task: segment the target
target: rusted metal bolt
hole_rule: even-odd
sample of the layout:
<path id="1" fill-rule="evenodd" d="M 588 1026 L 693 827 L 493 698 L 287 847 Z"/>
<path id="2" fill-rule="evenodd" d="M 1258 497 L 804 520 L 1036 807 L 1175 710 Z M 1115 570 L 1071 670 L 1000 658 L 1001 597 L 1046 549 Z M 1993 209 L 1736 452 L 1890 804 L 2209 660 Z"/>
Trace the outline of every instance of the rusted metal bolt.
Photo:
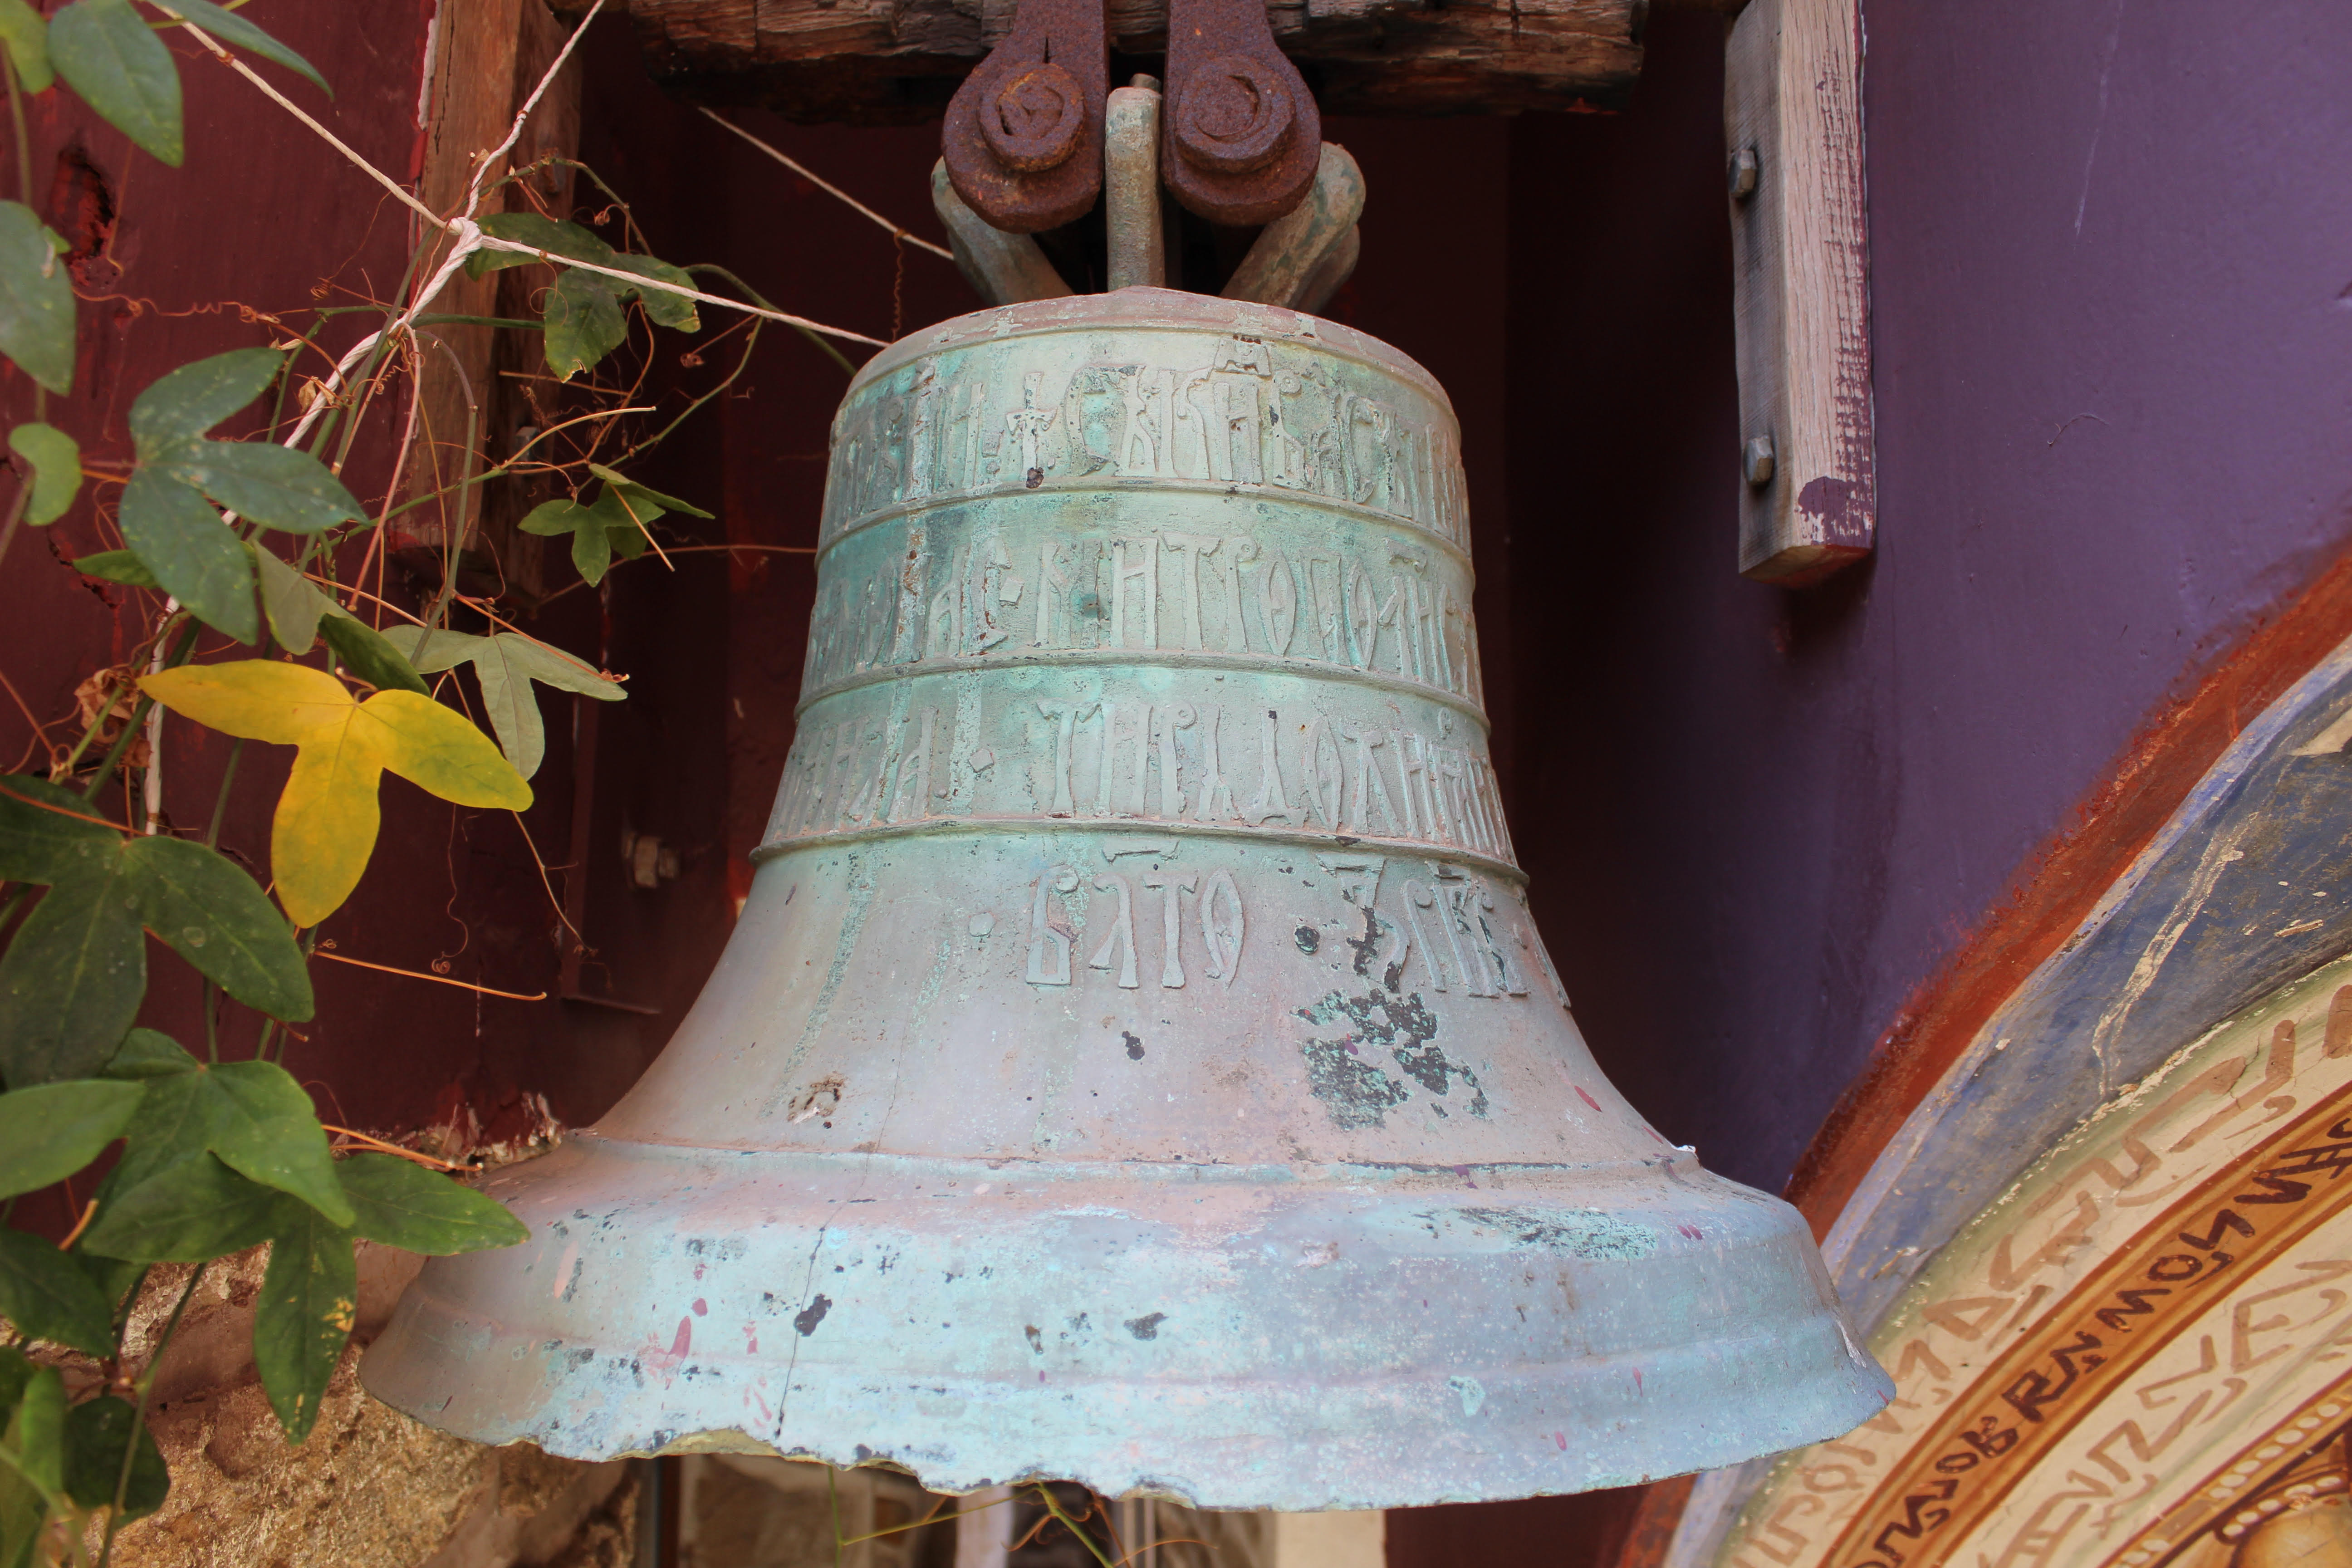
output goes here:
<path id="1" fill-rule="evenodd" d="M 1175 110 L 1174 141 L 1183 158 L 1202 169 L 1229 174 L 1249 173 L 1271 164 L 1283 152 L 1293 126 L 1294 111 L 1286 82 L 1248 55 L 1228 54 L 1213 58 L 1192 75 Z"/>
<path id="2" fill-rule="evenodd" d="M 1745 480 L 1752 488 L 1760 489 L 1771 483 L 1776 468 L 1776 454 L 1772 438 L 1768 435 L 1752 437 L 1746 442 L 1742 450 L 1742 470 Z"/>
<path id="3" fill-rule="evenodd" d="M 978 118 L 983 136 L 995 155 L 1007 168 L 1024 173 L 1044 172 L 1067 162 L 1081 142 L 1085 119 L 1084 90 L 1067 70 L 1056 64 L 1042 61 L 1011 74 Z"/>
<path id="4" fill-rule="evenodd" d="M 1752 195 L 1758 187 L 1760 167 L 1756 149 L 1750 146 L 1738 149 L 1730 161 L 1727 173 L 1729 195 L 1736 201 L 1743 201 Z"/>

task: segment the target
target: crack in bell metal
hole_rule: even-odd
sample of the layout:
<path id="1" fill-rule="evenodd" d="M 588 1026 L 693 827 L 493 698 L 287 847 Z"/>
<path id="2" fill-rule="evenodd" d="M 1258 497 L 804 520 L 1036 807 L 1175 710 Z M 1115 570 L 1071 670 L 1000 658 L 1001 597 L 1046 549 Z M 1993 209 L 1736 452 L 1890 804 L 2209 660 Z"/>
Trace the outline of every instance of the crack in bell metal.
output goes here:
<path id="1" fill-rule="evenodd" d="M 362 1368 L 373 1393 L 438 1427 L 579 1458 L 717 1448 L 898 1466 L 944 1491 L 1044 1476 L 1225 1508 L 1360 1509 L 1573 1491 L 1720 1466 L 1844 1432 L 1881 1409 L 1892 1384 L 1853 1339 L 1803 1220 L 1785 1203 L 1712 1175 L 1648 1127 L 1594 1067 L 1531 919 L 1486 755 L 1458 429 L 1443 390 L 1395 350 L 1335 323 L 1271 307 L 1134 288 L 985 310 L 916 333 L 860 371 L 836 418 L 800 720 L 747 905 L 704 994 L 646 1078 L 595 1127 L 488 1184 L 532 1227 L 524 1246 L 428 1263 Z"/>

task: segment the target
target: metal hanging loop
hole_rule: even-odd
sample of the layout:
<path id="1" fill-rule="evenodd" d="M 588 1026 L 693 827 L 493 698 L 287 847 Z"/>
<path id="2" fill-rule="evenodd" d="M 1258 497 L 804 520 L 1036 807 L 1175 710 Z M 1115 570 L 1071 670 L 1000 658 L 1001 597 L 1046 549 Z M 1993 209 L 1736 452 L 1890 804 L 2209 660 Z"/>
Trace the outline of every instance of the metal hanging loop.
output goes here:
<path id="1" fill-rule="evenodd" d="M 1213 223 L 1234 226 L 1263 225 L 1293 210 L 1315 179 L 1321 144 L 1319 111 L 1297 67 L 1277 48 L 1262 0 L 1170 0 L 1162 178 L 1182 205 Z"/>
<path id="2" fill-rule="evenodd" d="M 1093 205 L 1101 189 L 1104 104 L 1108 88 L 1108 57 L 1102 0 L 1020 0 L 1012 30 L 961 85 L 948 107 L 941 148 L 950 183 L 966 204 L 996 229 L 1025 235 L 1074 221 Z"/>

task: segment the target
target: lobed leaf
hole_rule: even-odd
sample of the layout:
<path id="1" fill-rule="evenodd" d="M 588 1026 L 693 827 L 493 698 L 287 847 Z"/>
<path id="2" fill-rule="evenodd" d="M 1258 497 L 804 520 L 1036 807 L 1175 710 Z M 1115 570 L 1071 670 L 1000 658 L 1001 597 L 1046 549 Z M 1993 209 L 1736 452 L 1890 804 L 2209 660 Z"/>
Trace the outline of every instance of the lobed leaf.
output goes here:
<path id="1" fill-rule="evenodd" d="M 75 1079 L 22 1089 L 0 1095 L 0 1199 L 38 1190 L 82 1170 L 121 1133 L 131 1121 L 143 1092 L 139 1083 L 100 1079 Z"/>
<path id="2" fill-rule="evenodd" d="M 272 1189 L 247 1180 L 209 1152 L 173 1163 L 167 1176 L 147 1180 L 101 1203 L 98 1216 L 80 1241 L 82 1248 L 96 1255 L 137 1262 L 200 1261 L 240 1251 L 271 1237 L 282 1213 L 297 1207 Z"/>
<path id="3" fill-rule="evenodd" d="M 134 587 L 162 591 L 162 585 L 133 552 L 127 550 L 110 550 L 73 558 L 69 563 L 78 571 L 86 575 Z"/>
<path id="4" fill-rule="evenodd" d="M 7 1429 L 6 1446 L 26 1479 L 53 1497 L 62 1489 L 62 1448 L 67 1404 L 61 1373 L 55 1367 L 39 1367 L 26 1381 Z"/>
<path id="5" fill-rule="evenodd" d="M 334 677 L 305 667 L 267 659 L 180 668 L 145 677 L 142 688 L 174 711 L 226 732 L 300 748 L 273 818 L 272 867 L 280 900 L 297 926 L 314 925 L 346 900 L 363 872 L 380 826 L 379 775 L 386 767 L 441 797 L 465 805 L 524 809 L 531 801 L 529 787 L 482 733 L 457 713 L 413 690 L 382 690 L 360 704 Z"/>
<path id="6" fill-rule="evenodd" d="M 29 494 L 24 514 L 26 522 L 45 527 L 65 514 L 78 494 L 81 480 L 79 444 L 67 433 L 45 423 L 30 422 L 15 426 L 8 437 L 9 449 L 31 469 Z M 0 16 L 4 16 L 7 0 L 0 0 Z"/>
<path id="7" fill-rule="evenodd" d="M 136 902 L 110 849 L 97 873 L 75 876 L 52 887 L 19 928 L 0 962 L 0 1078 L 16 1088 L 92 1075 L 107 1061 L 133 1021 L 145 986 L 145 949 Z"/>
<path id="8" fill-rule="evenodd" d="M 107 1395 L 73 1406 L 65 1415 L 62 1478 L 64 1493 L 84 1510 L 112 1506 L 123 1479 L 124 1461 L 135 1429 L 139 1447 L 131 1458 L 127 1486 L 122 1487 L 123 1508 L 117 1519 L 127 1521 L 153 1513 L 164 1501 L 171 1483 L 168 1469 L 152 1432 L 138 1421 L 135 1406 L 118 1396 Z"/>
<path id="9" fill-rule="evenodd" d="M 0 1315 L 28 1338 L 51 1341 L 97 1356 L 111 1355 L 115 1347 L 111 1306 L 87 1273 L 71 1258 L 44 1239 L 16 1229 L 0 1229 Z"/>
<path id="10" fill-rule="evenodd" d="M 490 639 L 484 637 L 441 628 L 427 629 L 420 626 L 396 626 L 381 634 L 420 673 L 438 673 L 473 660 Z"/>
<path id="11" fill-rule="evenodd" d="M 138 457 L 142 462 L 172 447 L 197 438 L 257 398 L 273 382 L 285 361 L 278 350 L 258 347 L 233 351 L 181 366 L 152 382 L 134 401 L 127 419 Z"/>
<path id="12" fill-rule="evenodd" d="M 619 492 L 631 505 L 632 513 L 649 521 L 667 510 L 708 520 L 714 514 L 672 496 L 652 489 L 604 465 L 592 462 L 587 466 L 593 475 L 604 482 L 608 490 Z"/>
<path id="13" fill-rule="evenodd" d="M 124 540 L 163 588 L 208 625 L 248 645 L 258 639 L 258 620 L 254 599 L 254 566 L 242 541 L 194 489 L 142 466 L 126 483 L 120 505 L 119 522 Z"/>
<path id="14" fill-rule="evenodd" d="M 218 1065 L 199 1075 L 219 1103 L 210 1150 L 239 1174 L 297 1197 L 339 1226 L 350 1226 L 355 1213 L 337 1177 L 333 1158 L 309 1094 L 292 1076 L 274 1063 L 250 1060 Z"/>
<path id="15" fill-rule="evenodd" d="M 300 1444 L 316 1420 L 320 1401 L 356 1319 L 357 1277 L 351 1230 L 327 1221 L 312 1208 L 285 1205 L 257 1302 L 253 1342 L 257 1365 L 266 1393 L 289 1442 Z"/>
<path id="16" fill-rule="evenodd" d="M 71 390 L 75 361 L 76 305 L 71 277 L 61 259 L 68 248 L 29 208 L 16 202 L 0 202 L 0 351 L 46 389 L 62 395 Z"/>
<path id="17" fill-rule="evenodd" d="M 529 786 L 483 732 L 453 710 L 411 692 L 380 691 L 363 705 L 363 713 L 381 726 L 388 739 L 383 744 L 384 767 L 441 798 L 477 808 L 528 809 L 532 798 Z"/>
<path id="18" fill-rule="evenodd" d="M 38 94 L 46 91 L 54 84 L 55 75 L 49 58 L 46 19 L 26 0 L 0 0 L 0 44 L 5 46 L 24 90 Z"/>
<path id="19" fill-rule="evenodd" d="M 197 1070 L 200 1064 L 171 1037 L 152 1029 L 134 1028 L 127 1033 L 121 1046 L 100 1071 L 108 1079 L 133 1081 Z"/>
<path id="20" fill-rule="evenodd" d="M 614 265 L 615 254 L 608 244 L 589 230 L 572 222 L 550 219 L 533 212 L 494 213 L 481 219 L 478 226 L 486 235 L 548 253 L 550 258 L 583 260 L 600 265 Z M 509 251 L 478 250 L 469 254 L 465 264 L 468 277 L 477 278 L 508 268 L 539 263 L 540 257 Z"/>
<path id="21" fill-rule="evenodd" d="M 109 824 L 93 819 L 90 806 L 76 793 L 33 775 L 0 774 L 0 879 L 49 884 L 82 873 L 99 848 L 120 841 L 121 833 Z"/>
<path id="22" fill-rule="evenodd" d="M 141 679 L 142 689 L 170 710 L 207 727 L 234 736 L 281 744 L 301 744 L 323 734 L 339 736 L 358 704 L 346 686 L 321 669 L 278 660 L 248 659 L 212 665 L 187 665 L 148 675 Z"/>
<path id="23" fill-rule="evenodd" d="M 127 0 L 73 0 L 49 17 L 48 42 L 52 67 L 101 117 L 161 162 L 175 168 L 184 160 L 181 84 L 171 53 Z"/>
<path id="24" fill-rule="evenodd" d="M 315 642 L 320 618 L 335 611 L 334 603 L 299 571 L 269 552 L 250 544 L 260 584 L 262 605 L 274 639 L 285 651 L 299 656 L 309 651 Z"/>
<path id="25" fill-rule="evenodd" d="M 251 876 L 226 857 L 200 845 L 159 835 L 131 837 L 120 849 L 123 870 L 145 926 L 183 958 L 236 999 L 271 1017 L 298 1023 L 313 1016 L 313 999 L 304 958 L 283 918 Z"/>
<path id="26" fill-rule="evenodd" d="M 594 366 L 626 340 L 627 325 L 619 300 L 606 280 L 594 274 L 566 269 L 548 292 L 543 310 L 544 360 L 562 381 Z"/>
<path id="27" fill-rule="evenodd" d="M 315 533 L 342 521 L 364 519 L 361 507 L 336 476 L 311 454 L 267 441 L 215 441 L 190 439 L 154 451 L 146 460 L 161 475 L 192 487 L 249 521 L 289 533 Z"/>
<path id="28" fill-rule="evenodd" d="M 362 1152 L 338 1163 L 337 1171 L 358 1215 L 352 1228 L 357 1235 L 413 1252 L 442 1256 L 514 1245 L 529 1238 L 530 1229 L 497 1201 L 460 1183 L 389 1153 Z"/>
<path id="29" fill-rule="evenodd" d="M 151 0 L 158 8 L 195 24 L 220 43 L 241 49 L 293 70 L 311 81 L 331 98 L 334 92 L 324 78 L 303 57 L 242 16 L 206 0 Z"/>
<path id="30" fill-rule="evenodd" d="M 365 624 L 338 610 L 321 622 L 320 629 L 339 661 L 348 671 L 379 689 L 400 689 L 427 696 L 429 689 L 394 645 Z"/>
<path id="31" fill-rule="evenodd" d="M 277 1064 L 247 1059 L 152 1078 L 127 1130 L 128 1143 L 102 1215 L 131 1202 L 153 1184 L 173 1182 L 200 1156 L 213 1156 L 247 1181 L 278 1190 L 320 1209 L 338 1224 L 349 1224 L 354 1214 L 336 1176 L 332 1158 L 308 1092 Z"/>
<path id="32" fill-rule="evenodd" d="M 689 332 L 699 331 L 696 300 L 665 289 L 653 288 L 623 288 L 624 296 L 638 299 L 655 324 Z M 693 289 L 692 278 L 682 268 L 651 257 L 631 254 L 614 255 L 606 264 L 680 288 Z"/>

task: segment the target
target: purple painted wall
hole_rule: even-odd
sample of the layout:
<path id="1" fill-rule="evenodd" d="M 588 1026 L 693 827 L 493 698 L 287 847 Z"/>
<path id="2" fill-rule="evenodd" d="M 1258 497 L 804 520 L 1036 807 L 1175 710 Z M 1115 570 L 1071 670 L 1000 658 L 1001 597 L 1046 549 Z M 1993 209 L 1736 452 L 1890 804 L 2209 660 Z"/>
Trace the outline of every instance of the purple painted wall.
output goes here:
<path id="1" fill-rule="evenodd" d="M 2136 731 L 2207 662 L 2336 556 L 2352 529 L 2352 22 L 2323 0 L 2218 14 L 2170 7 L 1870 0 L 1864 95 L 1882 518 L 1876 561 L 1814 591 L 1774 591 L 1733 575 L 1736 431 L 1717 20 L 1662 13 L 1634 109 L 1621 119 L 1525 118 L 1512 128 L 1509 594 L 1520 636 L 1513 820 L 1530 853 L 1540 917 L 1601 1062 L 1643 1111 L 1725 1173 L 1775 1188 L 1912 992 L 2003 897 L 2010 879 L 2093 792 Z"/>

